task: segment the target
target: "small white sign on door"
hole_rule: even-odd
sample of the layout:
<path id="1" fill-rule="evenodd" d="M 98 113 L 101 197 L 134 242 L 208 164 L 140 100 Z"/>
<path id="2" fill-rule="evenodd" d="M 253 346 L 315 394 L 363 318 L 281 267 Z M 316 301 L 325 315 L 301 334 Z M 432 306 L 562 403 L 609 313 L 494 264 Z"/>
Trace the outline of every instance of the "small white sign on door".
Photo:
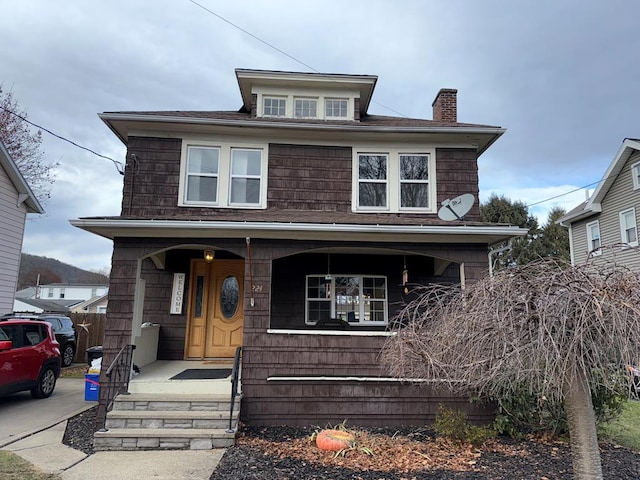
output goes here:
<path id="1" fill-rule="evenodd" d="M 174 273 L 172 293 L 171 299 L 170 314 L 181 314 L 182 312 L 183 299 L 185 282 L 185 273 Z"/>

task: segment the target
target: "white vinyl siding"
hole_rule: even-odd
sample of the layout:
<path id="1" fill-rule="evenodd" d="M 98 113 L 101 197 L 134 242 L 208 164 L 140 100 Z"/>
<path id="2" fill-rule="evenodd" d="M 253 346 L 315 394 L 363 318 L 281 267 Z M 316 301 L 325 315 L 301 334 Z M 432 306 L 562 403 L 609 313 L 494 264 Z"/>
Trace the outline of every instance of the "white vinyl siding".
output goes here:
<path id="1" fill-rule="evenodd" d="M 18 204 L 18 192 L 2 166 L 0 166 L 0 223 L 2 227 L 0 231 L 0 313 L 13 312 L 14 296 L 16 290 L 27 210 L 25 203 Z"/>

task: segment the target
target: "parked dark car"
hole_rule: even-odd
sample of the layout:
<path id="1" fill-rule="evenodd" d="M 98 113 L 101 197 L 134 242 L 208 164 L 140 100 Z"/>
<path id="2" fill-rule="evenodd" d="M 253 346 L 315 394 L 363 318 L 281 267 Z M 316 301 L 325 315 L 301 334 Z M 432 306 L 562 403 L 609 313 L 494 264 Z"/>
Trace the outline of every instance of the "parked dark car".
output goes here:
<path id="1" fill-rule="evenodd" d="M 69 317 L 63 315 L 48 313 L 36 314 L 38 313 L 12 312 L 14 313 L 4 315 L 0 318 L 5 319 L 14 318 L 44 321 L 51 324 L 56 339 L 60 345 L 60 349 L 62 360 L 62 366 L 67 367 L 71 364 L 75 355 L 77 347 L 77 332 L 73 323 Z"/>
<path id="2" fill-rule="evenodd" d="M 61 359 L 59 345 L 55 338 L 51 324 L 46 322 L 29 319 L 0 319 L 0 377 L 0 397 L 21 391 L 29 390 L 34 398 L 46 398 L 52 394 L 61 369 Z"/>

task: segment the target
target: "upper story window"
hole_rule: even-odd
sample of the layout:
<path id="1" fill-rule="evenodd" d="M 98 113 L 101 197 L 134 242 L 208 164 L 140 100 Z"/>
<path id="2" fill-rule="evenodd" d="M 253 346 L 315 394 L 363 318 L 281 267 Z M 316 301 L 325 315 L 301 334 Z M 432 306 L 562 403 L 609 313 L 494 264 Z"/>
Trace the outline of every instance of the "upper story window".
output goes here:
<path id="1" fill-rule="evenodd" d="M 324 275 L 308 275 L 307 279 L 306 292 L 306 322 L 312 324 L 321 320 L 338 319 L 354 324 L 385 325 L 388 321 L 387 294 L 386 277 L 365 275 L 339 275 L 328 277 Z"/>
<path id="2" fill-rule="evenodd" d="M 294 103 L 294 116 L 297 118 L 317 118 L 317 99 L 305 98 L 295 98 Z"/>
<path id="3" fill-rule="evenodd" d="M 272 97 L 263 97 L 263 115 L 268 116 L 282 117 L 286 116 L 286 98 Z"/>
<path id="4" fill-rule="evenodd" d="M 600 232 L 599 225 L 599 221 L 594 221 L 586 225 L 587 234 L 588 250 L 591 256 L 597 256 L 601 254 L 603 250 L 600 250 L 601 244 Z"/>
<path id="5" fill-rule="evenodd" d="M 635 247 L 638 246 L 637 226 L 636 225 L 635 208 L 630 208 L 630 209 L 620 212 L 619 216 L 620 218 L 621 242 L 631 247 Z"/>
<path id="6" fill-rule="evenodd" d="M 65 297 L 65 289 L 63 288 L 60 289 L 60 294 L 59 298 L 62 299 L 66 298 Z"/>
<path id="7" fill-rule="evenodd" d="M 190 144 L 183 142 L 179 196 L 179 205 L 230 208 L 266 208 L 266 192 L 267 146 L 249 145 L 245 146 L 228 143 L 213 145 L 195 141 Z"/>
<path id="8" fill-rule="evenodd" d="M 635 190 L 640 189 L 640 162 L 636 162 L 638 163 L 633 164 L 631 168 L 632 177 L 633 183 L 633 189 Z"/>
<path id="9" fill-rule="evenodd" d="M 348 99 L 344 99 L 327 98 L 325 101 L 325 118 L 347 118 L 348 106 Z"/>
<path id="10" fill-rule="evenodd" d="M 415 211 L 425 213 L 435 213 L 435 158 L 433 151 L 409 152 L 394 149 L 384 152 L 373 152 L 359 151 L 354 151 L 354 166 L 353 207 L 354 211 L 398 212 L 407 211 Z"/>

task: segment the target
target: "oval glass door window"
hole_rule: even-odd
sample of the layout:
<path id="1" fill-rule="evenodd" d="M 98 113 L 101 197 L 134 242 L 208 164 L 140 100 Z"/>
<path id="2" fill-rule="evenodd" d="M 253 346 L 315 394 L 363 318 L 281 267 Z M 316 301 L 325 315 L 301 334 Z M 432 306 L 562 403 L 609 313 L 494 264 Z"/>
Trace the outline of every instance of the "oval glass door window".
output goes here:
<path id="1" fill-rule="evenodd" d="M 220 293 L 220 299 L 221 311 L 224 317 L 228 319 L 232 318 L 237 311 L 239 300 L 239 284 L 237 278 L 234 276 L 229 276 L 224 279 Z"/>

